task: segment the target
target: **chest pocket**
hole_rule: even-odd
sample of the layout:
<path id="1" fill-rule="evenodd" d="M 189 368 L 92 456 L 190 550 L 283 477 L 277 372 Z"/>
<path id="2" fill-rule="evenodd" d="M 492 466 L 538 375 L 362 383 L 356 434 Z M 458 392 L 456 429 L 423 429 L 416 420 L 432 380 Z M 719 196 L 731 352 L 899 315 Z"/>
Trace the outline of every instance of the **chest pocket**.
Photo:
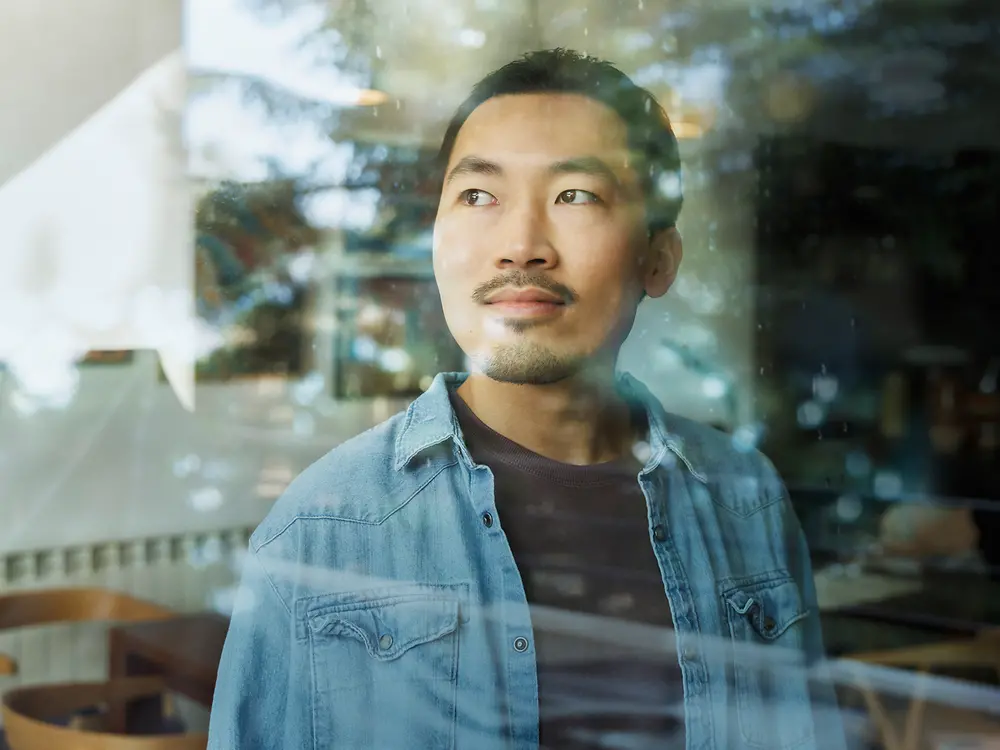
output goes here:
<path id="1" fill-rule="evenodd" d="M 802 605 L 798 587 L 791 575 L 771 573 L 754 579 L 744 579 L 721 590 L 732 642 L 737 719 L 744 743 L 750 747 L 786 750 L 804 744 L 814 736 L 802 630 L 809 613 Z"/>
<path id="2" fill-rule="evenodd" d="M 380 590 L 334 594 L 310 601 L 300 633 L 308 639 L 313 685 L 313 719 L 317 747 L 445 747 L 450 745 L 454 730 L 461 625 L 465 614 L 467 591 L 466 585 L 409 584 Z"/>

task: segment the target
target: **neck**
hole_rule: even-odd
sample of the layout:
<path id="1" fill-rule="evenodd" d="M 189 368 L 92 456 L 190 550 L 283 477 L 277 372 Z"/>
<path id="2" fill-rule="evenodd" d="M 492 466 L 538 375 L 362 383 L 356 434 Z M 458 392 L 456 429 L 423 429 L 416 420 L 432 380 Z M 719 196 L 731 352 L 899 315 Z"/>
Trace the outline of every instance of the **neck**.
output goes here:
<path id="1" fill-rule="evenodd" d="M 613 371 L 600 378 L 570 379 L 547 385 L 517 385 L 494 381 L 479 373 L 472 373 L 456 392 L 482 422 L 498 433 L 529 450 L 553 460 L 576 465 L 586 465 L 616 460 L 631 453 L 634 436 L 629 405 L 616 391 Z"/>

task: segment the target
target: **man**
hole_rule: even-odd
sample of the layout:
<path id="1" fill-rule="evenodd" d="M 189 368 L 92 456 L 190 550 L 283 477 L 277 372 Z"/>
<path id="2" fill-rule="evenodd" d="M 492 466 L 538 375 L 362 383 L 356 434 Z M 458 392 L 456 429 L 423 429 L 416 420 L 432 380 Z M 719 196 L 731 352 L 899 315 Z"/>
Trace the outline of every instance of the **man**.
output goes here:
<path id="1" fill-rule="evenodd" d="M 813 679 L 822 649 L 808 554 L 781 482 L 762 455 L 736 450 L 724 433 L 667 414 L 643 386 L 614 368 L 642 297 L 665 295 L 677 274 L 683 248 L 674 224 L 681 204 L 677 143 L 655 99 L 609 64 L 556 49 L 527 55 L 484 78 L 459 110 L 446 133 L 441 152 L 442 186 L 434 233 L 434 270 L 449 328 L 471 362 L 471 374 L 442 375 L 403 413 L 338 447 L 298 477 L 254 534 L 219 673 L 210 734 L 210 748 L 374 748 L 378 750 L 607 747 L 780 748 L 842 747 L 843 737 L 829 683 Z"/>

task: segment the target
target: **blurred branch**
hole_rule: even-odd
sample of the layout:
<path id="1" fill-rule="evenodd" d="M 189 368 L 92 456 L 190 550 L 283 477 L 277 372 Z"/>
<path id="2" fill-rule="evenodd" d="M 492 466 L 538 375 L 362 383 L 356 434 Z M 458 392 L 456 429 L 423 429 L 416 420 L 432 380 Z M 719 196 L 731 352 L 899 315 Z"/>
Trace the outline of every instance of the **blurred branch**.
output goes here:
<path id="1" fill-rule="evenodd" d="M 229 85 L 239 87 L 242 100 L 248 103 L 255 102 L 263 106 L 268 116 L 280 120 L 296 121 L 306 118 L 320 120 L 331 120 L 330 127 L 335 126 L 335 118 L 341 109 L 332 103 L 307 97 L 292 91 L 278 83 L 259 76 L 238 72 L 203 70 L 191 70 L 192 92 L 193 96 L 204 96 L 221 87 Z"/>

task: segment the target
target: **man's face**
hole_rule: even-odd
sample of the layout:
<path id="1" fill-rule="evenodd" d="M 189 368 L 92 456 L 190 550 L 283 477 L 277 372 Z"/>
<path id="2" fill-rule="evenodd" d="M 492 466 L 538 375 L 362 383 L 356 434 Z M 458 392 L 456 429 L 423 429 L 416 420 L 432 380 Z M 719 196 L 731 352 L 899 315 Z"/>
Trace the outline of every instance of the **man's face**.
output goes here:
<path id="1" fill-rule="evenodd" d="M 647 236 L 642 190 L 628 150 L 626 125 L 614 111 L 600 103 L 576 94 L 526 94 L 495 97 L 476 108 L 459 131 L 447 167 L 434 230 L 433 265 L 449 329 L 476 368 L 497 381 L 536 384 L 553 383 L 578 373 L 598 356 L 613 358 L 632 325 L 642 292 L 657 296 L 665 292 L 673 275 L 670 253 Z"/>

